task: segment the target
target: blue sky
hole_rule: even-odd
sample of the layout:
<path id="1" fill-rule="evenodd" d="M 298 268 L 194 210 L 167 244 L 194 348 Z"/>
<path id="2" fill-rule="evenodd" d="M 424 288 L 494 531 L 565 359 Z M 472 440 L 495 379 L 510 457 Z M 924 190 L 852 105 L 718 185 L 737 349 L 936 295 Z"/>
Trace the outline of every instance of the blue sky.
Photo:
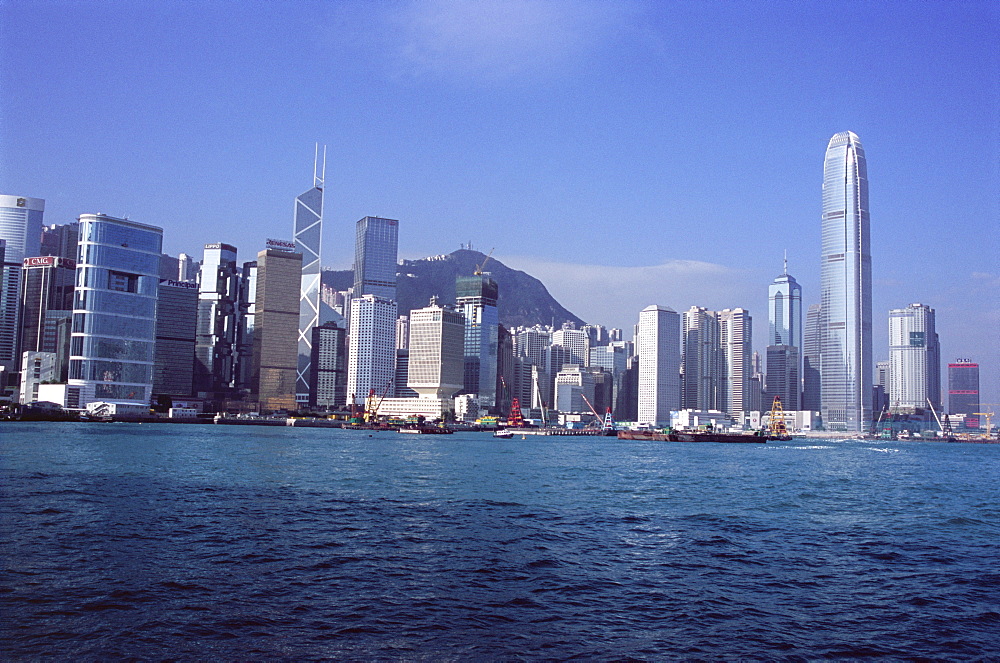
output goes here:
<path id="1" fill-rule="evenodd" d="M 857 132 L 866 148 L 870 176 L 876 357 L 887 357 L 887 311 L 917 301 L 936 307 L 944 360 L 967 356 L 982 363 L 984 401 L 1000 404 L 1000 48 L 1000 10 L 991 2 L 642 2 L 448 1 L 401 2 L 48 2 L 0 0 L 0 188 L 7 193 L 45 198 L 47 223 L 67 222 L 88 211 L 122 215 L 165 228 L 165 250 L 198 254 L 204 242 L 233 242 L 249 260 L 269 237 L 289 237 L 294 196 L 311 186 L 313 144 L 329 145 L 323 263 L 349 269 L 355 220 L 369 214 L 401 219 L 400 255 L 411 258 L 450 252 L 467 242 L 541 278 L 564 305 L 588 321 L 629 329 L 650 302 L 671 306 L 746 307 L 754 315 L 756 346 L 766 342 L 766 286 L 780 271 L 783 250 L 809 304 L 819 301 L 819 217 L 823 154 L 829 137 L 842 129 Z"/>

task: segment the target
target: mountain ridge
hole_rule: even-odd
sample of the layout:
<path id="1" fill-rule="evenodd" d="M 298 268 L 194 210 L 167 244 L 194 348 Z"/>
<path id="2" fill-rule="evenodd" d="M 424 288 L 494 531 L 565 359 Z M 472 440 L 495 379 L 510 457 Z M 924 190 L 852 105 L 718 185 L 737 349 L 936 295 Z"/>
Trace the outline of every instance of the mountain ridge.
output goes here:
<path id="1" fill-rule="evenodd" d="M 460 249 L 448 254 L 404 261 L 397 266 L 397 299 L 400 315 L 408 315 L 411 310 L 427 306 L 432 296 L 437 296 L 442 304 L 455 305 L 455 281 L 458 276 L 471 276 L 478 267 L 486 261 L 487 255 L 475 250 Z M 491 257 L 484 272 L 497 282 L 499 292 L 497 305 L 500 323 L 509 329 L 516 326 L 551 325 L 558 328 L 565 322 L 572 322 L 581 327 L 585 322 L 560 304 L 549 292 L 540 280 L 522 271 L 513 269 Z M 323 270 L 321 279 L 322 283 L 336 290 L 345 290 L 353 285 L 353 270 Z"/>

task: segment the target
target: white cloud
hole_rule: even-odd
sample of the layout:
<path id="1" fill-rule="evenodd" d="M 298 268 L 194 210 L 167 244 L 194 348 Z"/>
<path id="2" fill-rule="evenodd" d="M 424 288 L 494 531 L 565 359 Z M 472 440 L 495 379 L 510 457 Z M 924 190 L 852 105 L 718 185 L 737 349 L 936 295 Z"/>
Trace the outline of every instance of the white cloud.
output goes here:
<path id="1" fill-rule="evenodd" d="M 651 304 L 666 305 L 681 313 L 694 304 L 716 310 L 743 306 L 766 321 L 766 311 L 753 311 L 752 304 L 760 299 L 760 287 L 743 271 L 716 264 L 686 260 L 671 260 L 659 265 L 635 267 L 558 263 L 531 257 L 505 256 L 503 262 L 510 267 L 524 271 L 540 279 L 561 304 L 587 322 L 625 329 L 627 338 L 640 310 Z"/>
<path id="2" fill-rule="evenodd" d="M 470 75 L 491 79 L 503 79 L 526 70 L 536 70 L 578 55 L 606 37 L 622 24 L 625 13 L 622 4 L 589 0 L 568 1 L 538 0 L 424 0 L 403 5 L 395 17 L 401 40 L 401 51 L 405 64 L 418 74 Z"/>

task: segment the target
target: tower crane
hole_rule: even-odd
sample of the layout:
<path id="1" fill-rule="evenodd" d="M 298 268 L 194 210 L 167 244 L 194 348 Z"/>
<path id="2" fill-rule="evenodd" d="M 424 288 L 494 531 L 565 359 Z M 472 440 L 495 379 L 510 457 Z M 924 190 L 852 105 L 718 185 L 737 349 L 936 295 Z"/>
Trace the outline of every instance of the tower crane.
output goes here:
<path id="1" fill-rule="evenodd" d="M 474 276 L 480 276 L 483 274 L 483 270 L 490 259 L 495 248 L 494 246 L 487 255 L 482 263 L 477 266 L 474 272 Z"/>
<path id="2" fill-rule="evenodd" d="M 980 412 L 972 413 L 978 416 L 984 416 L 986 419 L 986 423 L 985 438 L 989 439 L 991 435 L 991 419 L 996 413 L 991 411 L 989 412 Z"/>

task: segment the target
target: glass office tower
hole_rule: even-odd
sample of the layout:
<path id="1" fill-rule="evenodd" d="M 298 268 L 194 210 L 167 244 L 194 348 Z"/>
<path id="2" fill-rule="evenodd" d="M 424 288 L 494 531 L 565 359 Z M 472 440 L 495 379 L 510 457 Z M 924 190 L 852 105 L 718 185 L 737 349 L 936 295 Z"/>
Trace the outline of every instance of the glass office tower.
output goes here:
<path id="1" fill-rule="evenodd" d="M 917 302 L 905 308 L 889 310 L 889 339 L 890 361 L 888 374 L 889 382 L 890 406 L 905 408 L 926 408 L 929 400 L 937 410 L 941 411 L 940 384 L 940 348 L 935 323 L 935 310 Z"/>
<path id="2" fill-rule="evenodd" d="M 2 263 L 2 282 L 0 286 L 0 367 L 7 371 L 17 371 L 20 365 L 18 353 L 18 331 L 20 315 L 20 292 L 22 272 L 22 262 L 25 257 L 39 256 L 44 206 L 44 199 L 0 194 L 0 239 L 4 239 L 6 246 Z"/>
<path id="3" fill-rule="evenodd" d="M 85 214 L 80 217 L 80 237 L 68 383 L 71 397 L 81 408 L 94 401 L 149 404 L 151 395 L 154 359 L 156 309 L 162 234 L 163 229 L 101 214 Z"/>
<path id="4" fill-rule="evenodd" d="M 857 135 L 849 131 L 835 134 L 829 142 L 825 159 L 822 204 L 821 327 L 821 407 L 824 424 L 828 430 L 860 431 L 866 428 L 871 419 L 872 387 L 872 298 L 868 186 L 865 152 Z"/>
<path id="5" fill-rule="evenodd" d="M 787 273 L 787 260 L 782 274 L 769 285 L 769 337 L 766 351 L 767 363 L 766 370 L 767 401 L 763 406 L 770 409 L 774 396 L 780 397 L 785 410 L 800 410 L 801 380 L 802 328 L 801 287 L 792 276 Z"/>
<path id="6" fill-rule="evenodd" d="M 456 283 L 456 301 L 465 318 L 464 367 L 464 393 L 477 394 L 480 407 L 494 408 L 497 400 L 497 386 L 499 322 L 497 305 L 498 285 L 493 279 L 485 275 L 476 275 L 468 277 L 458 277 Z"/>
<path id="7" fill-rule="evenodd" d="M 353 297 L 357 298 L 369 294 L 386 299 L 396 301 L 396 274 L 398 235 L 398 221 L 377 217 L 364 217 L 357 222 Z"/>

